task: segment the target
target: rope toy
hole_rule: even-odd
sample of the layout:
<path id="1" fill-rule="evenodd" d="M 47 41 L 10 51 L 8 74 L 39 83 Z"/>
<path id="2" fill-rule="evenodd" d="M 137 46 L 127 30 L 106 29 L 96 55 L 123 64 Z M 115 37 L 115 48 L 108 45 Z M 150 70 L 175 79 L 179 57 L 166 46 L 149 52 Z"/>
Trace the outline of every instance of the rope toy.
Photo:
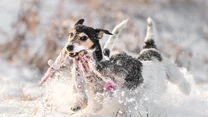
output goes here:
<path id="1" fill-rule="evenodd" d="M 86 50 L 81 50 L 73 59 L 72 57 L 74 65 L 73 70 L 73 78 L 74 88 L 77 92 L 78 96 L 78 98 L 83 107 L 86 107 L 88 102 L 88 98 L 85 91 L 83 83 L 83 76 L 91 85 L 96 86 L 98 80 L 92 77 L 92 72 L 94 73 L 104 81 L 107 83 L 102 87 L 104 87 L 104 91 L 106 92 L 110 91 L 116 87 L 115 83 L 111 80 L 106 78 L 96 70 L 95 63 L 94 59 L 92 58 Z M 59 56 L 56 59 L 54 63 L 52 60 L 49 60 L 48 62 L 49 66 L 50 66 L 44 76 L 41 80 L 41 84 L 47 81 L 47 79 L 53 76 L 58 69 L 63 65 L 66 60 L 68 56 L 68 53 L 63 49 Z"/>

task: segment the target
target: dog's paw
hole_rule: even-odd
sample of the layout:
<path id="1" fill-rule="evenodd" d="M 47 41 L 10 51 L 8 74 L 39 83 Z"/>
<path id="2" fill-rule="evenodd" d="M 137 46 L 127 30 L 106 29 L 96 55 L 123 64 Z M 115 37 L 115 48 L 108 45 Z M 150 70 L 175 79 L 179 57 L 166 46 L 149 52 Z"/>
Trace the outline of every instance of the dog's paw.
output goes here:
<path id="1" fill-rule="evenodd" d="M 83 102 L 76 100 L 76 102 L 72 105 L 70 109 L 71 109 L 72 112 L 77 112 L 87 107 L 87 102 L 81 101 Z"/>
<path id="2" fill-rule="evenodd" d="M 81 106 L 72 106 L 71 109 L 71 111 L 76 112 L 80 110 L 81 110 Z"/>

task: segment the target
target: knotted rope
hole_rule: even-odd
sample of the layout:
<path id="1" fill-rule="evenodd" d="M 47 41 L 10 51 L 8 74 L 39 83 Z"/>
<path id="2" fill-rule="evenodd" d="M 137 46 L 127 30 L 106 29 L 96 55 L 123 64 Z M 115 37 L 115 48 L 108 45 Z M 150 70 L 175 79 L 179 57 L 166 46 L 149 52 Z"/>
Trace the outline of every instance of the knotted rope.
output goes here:
<path id="1" fill-rule="evenodd" d="M 83 104 L 81 105 L 87 106 L 88 99 L 84 88 L 83 79 L 84 81 L 83 77 L 87 79 L 86 80 L 91 84 L 93 84 L 93 86 L 96 86 L 97 82 L 97 81 L 98 80 L 92 77 L 92 73 L 90 71 L 90 67 L 88 62 L 94 63 L 94 61 L 87 52 L 88 51 L 83 50 L 79 52 L 77 56 L 73 59 L 74 63 L 74 75 L 73 77 L 75 81 L 74 84 L 76 90 L 78 94 L 78 97 L 79 101 Z"/>

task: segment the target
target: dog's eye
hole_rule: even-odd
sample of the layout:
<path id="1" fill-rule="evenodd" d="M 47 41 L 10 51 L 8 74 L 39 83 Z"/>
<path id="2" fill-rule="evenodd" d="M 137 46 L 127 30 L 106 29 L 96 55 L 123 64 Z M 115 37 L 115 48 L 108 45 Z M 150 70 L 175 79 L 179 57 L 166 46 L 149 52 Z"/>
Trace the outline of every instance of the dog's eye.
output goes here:
<path id="1" fill-rule="evenodd" d="M 81 37 L 80 38 L 81 41 L 86 41 L 87 39 L 87 37 L 85 36 Z"/>
<path id="2" fill-rule="evenodd" d="M 72 32 L 68 34 L 70 35 L 68 36 L 73 37 L 73 33 Z"/>

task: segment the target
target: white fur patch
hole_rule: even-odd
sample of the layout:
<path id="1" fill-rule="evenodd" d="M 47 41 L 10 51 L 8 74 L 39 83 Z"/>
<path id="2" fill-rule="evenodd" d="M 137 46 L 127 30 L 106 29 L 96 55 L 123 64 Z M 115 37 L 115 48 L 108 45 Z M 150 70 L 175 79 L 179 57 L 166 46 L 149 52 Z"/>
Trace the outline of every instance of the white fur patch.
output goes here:
<path id="1" fill-rule="evenodd" d="M 162 63 L 157 61 L 158 60 L 153 60 L 155 61 L 141 61 L 143 66 L 142 69 L 142 74 L 144 81 L 142 85 L 143 90 L 150 95 L 152 95 L 148 97 L 156 97 L 160 96 L 159 97 L 164 93 L 167 88 L 166 84 L 167 86 L 166 74 Z M 152 92 L 147 92 L 150 91 Z"/>
<path id="2" fill-rule="evenodd" d="M 148 18 L 147 21 L 147 26 L 148 24 L 147 29 L 146 36 L 144 41 L 146 42 L 151 39 L 153 39 L 153 22 L 151 18 Z"/>

